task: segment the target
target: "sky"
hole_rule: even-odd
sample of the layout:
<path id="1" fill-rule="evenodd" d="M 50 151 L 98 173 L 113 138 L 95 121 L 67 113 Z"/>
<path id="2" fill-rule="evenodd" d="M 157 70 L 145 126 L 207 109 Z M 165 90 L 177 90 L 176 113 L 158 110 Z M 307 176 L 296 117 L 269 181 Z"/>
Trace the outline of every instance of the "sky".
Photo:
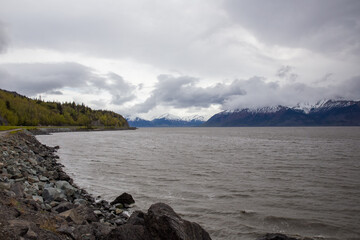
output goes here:
<path id="1" fill-rule="evenodd" d="M 126 116 L 135 116 L 150 119 L 167 113 L 182 117 L 198 115 L 208 118 L 223 110 L 282 105 L 291 106 L 304 102 L 311 104 L 323 99 L 336 98 L 360 100 L 360 1 L 356 0 L 199 0 L 105 0 L 101 1 L 91 0 L 18 0 L 14 1 L 0 0 L 0 88 L 17 92 L 30 97 L 51 101 L 83 103 L 95 109 L 109 109 Z"/>

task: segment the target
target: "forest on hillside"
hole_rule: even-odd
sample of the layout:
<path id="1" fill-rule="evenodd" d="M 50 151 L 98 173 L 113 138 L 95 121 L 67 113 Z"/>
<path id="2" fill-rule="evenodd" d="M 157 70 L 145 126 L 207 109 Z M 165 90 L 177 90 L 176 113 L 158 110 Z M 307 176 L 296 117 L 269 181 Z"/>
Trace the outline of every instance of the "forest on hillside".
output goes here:
<path id="1" fill-rule="evenodd" d="M 29 98 L 21 95 L 15 92 L 11 92 L 0 89 L 0 125 L 19 126 L 85 126 L 89 127 L 94 126 L 117 127 L 118 128 L 129 127 L 125 118 L 118 114 L 111 111 L 97 110 L 93 110 L 83 104 L 79 105 L 74 102 L 70 103 L 48 102 Z"/>

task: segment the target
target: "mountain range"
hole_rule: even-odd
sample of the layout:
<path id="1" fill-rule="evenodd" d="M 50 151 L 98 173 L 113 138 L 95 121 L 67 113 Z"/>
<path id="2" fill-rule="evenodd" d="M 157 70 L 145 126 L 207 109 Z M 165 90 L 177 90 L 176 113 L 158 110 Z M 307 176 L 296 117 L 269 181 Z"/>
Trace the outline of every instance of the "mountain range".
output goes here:
<path id="1" fill-rule="evenodd" d="M 245 126 L 360 126 L 360 101 L 342 100 L 323 100 L 314 105 L 306 104 L 298 104 L 297 106 L 291 107 L 282 106 L 255 108 L 246 108 L 229 111 L 224 111 L 214 115 L 206 122 L 201 126 L 210 127 L 222 127 Z"/>
<path id="2" fill-rule="evenodd" d="M 205 121 L 203 117 L 196 115 L 191 117 L 181 118 L 173 115 L 167 114 L 165 114 L 151 120 L 146 120 L 138 117 L 132 118 L 128 117 L 127 120 L 130 126 L 133 127 L 196 127 L 200 126 L 205 123 Z"/>

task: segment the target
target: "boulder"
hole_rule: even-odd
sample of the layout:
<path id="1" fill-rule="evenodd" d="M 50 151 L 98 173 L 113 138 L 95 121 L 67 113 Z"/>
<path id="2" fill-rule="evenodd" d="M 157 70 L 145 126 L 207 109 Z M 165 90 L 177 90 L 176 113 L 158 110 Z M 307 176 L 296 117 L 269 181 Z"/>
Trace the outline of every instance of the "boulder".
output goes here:
<path id="1" fill-rule="evenodd" d="M 57 188 L 63 190 L 66 196 L 70 198 L 72 196 L 73 196 L 76 190 L 69 182 L 65 181 L 57 181 L 55 185 L 56 185 Z"/>
<path id="2" fill-rule="evenodd" d="M 181 218 L 171 207 L 163 203 L 156 203 L 150 207 L 147 214 L 137 211 L 132 215 L 126 224 L 119 226 L 110 232 L 105 239 L 113 239 L 142 240 L 153 239 L 162 240 L 168 239 L 175 240 L 211 240 L 210 236 L 199 224 L 190 222 Z"/>
<path id="3" fill-rule="evenodd" d="M 278 233 L 267 233 L 266 235 L 262 237 L 257 239 L 258 240 L 301 240 L 296 238 L 286 236 L 286 235 Z"/>
<path id="4" fill-rule="evenodd" d="M 64 193 L 59 189 L 51 187 L 48 187 L 43 190 L 42 196 L 44 200 L 44 201 L 49 202 L 53 201 L 53 200 L 57 201 L 61 201 L 59 202 L 66 200 L 66 197 Z"/>
<path id="5" fill-rule="evenodd" d="M 156 203 L 149 208 L 148 212 L 145 216 L 145 225 L 150 231 L 152 235 L 158 235 L 162 239 L 187 240 L 206 240 L 211 239 L 209 234 L 198 224 L 184 220 L 169 206 L 163 203 Z"/>
<path id="6" fill-rule="evenodd" d="M 149 234 L 149 233 L 145 227 L 141 225 L 136 225 L 127 224 L 119 226 L 111 231 L 104 239 L 107 240 L 111 240 L 115 239 L 120 240 L 152 240 L 156 239 L 157 240 L 157 238 L 152 238 Z"/>
<path id="7" fill-rule="evenodd" d="M 119 196 L 113 201 L 109 204 L 114 205 L 120 203 L 124 205 L 129 205 L 135 203 L 135 202 L 132 196 L 129 194 L 125 192 L 126 193 L 124 193 Z"/>

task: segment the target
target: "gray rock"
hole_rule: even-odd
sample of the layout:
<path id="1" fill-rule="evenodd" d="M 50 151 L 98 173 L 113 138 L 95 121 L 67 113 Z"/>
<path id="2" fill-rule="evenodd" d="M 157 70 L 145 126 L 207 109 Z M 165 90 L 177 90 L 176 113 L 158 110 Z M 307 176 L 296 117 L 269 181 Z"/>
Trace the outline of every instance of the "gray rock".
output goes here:
<path id="1" fill-rule="evenodd" d="M 21 197 L 24 195 L 24 187 L 22 183 L 18 182 L 17 182 L 13 184 L 12 184 L 10 188 L 10 190 L 16 194 L 16 196 Z"/>
<path id="2" fill-rule="evenodd" d="M 69 210 L 68 210 L 59 214 L 59 215 L 63 217 L 69 222 L 71 222 L 71 221 L 77 224 L 82 224 L 82 220 L 78 214 L 75 209 L 71 209 Z"/>
<path id="3" fill-rule="evenodd" d="M 28 179 L 29 183 L 32 183 L 39 182 L 39 178 L 36 176 L 31 175 L 27 177 L 29 178 Z"/>
<path id="4" fill-rule="evenodd" d="M 103 214 L 100 210 L 96 210 L 95 209 L 94 214 L 98 216 L 102 216 Z"/>
<path id="5" fill-rule="evenodd" d="M 66 196 L 69 197 L 73 196 L 76 190 L 69 182 L 65 181 L 57 181 L 55 184 L 57 188 L 58 188 L 64 191 Z"/>
<path id="6" fill-rule="evenodd" d="M 84 199 L 75 199 L 74 202 L 75 205 L 80 205 L 85 204 L 88 202 Z"/>
<path id="7" fill-rule="evenodd" d="M 40 196 L 32 196 L 32 199 L 41 204 L 42 203 L 44 202 L 43 198 Z"/>
<path id="8" fill-rule="evenodd" d="M 45 182 L 49 181 L 49 179 L 48 178 L 44 176 L 40 176 L 39 179 L 40 181 Z"/>
<path id="9" fill-rule="evenodd" d="M 60 189 L 54 188 L 49 187 L 44 189 L 42 195 L 43 199 L 47 202 L 50 202 L 54 200 L 57 201 L 62 201 L 67 200 L 66 196 L 65 195 Z"/>
<path id="10" fill-rule="evenodd" d="M 59 213 L 61 213 L 71 209 L 74 208 L 74 204 L 73 204 L 69 202 L 65 202 L 61 203 L 57 206 L 53 208 L 53 210 Z"/>

